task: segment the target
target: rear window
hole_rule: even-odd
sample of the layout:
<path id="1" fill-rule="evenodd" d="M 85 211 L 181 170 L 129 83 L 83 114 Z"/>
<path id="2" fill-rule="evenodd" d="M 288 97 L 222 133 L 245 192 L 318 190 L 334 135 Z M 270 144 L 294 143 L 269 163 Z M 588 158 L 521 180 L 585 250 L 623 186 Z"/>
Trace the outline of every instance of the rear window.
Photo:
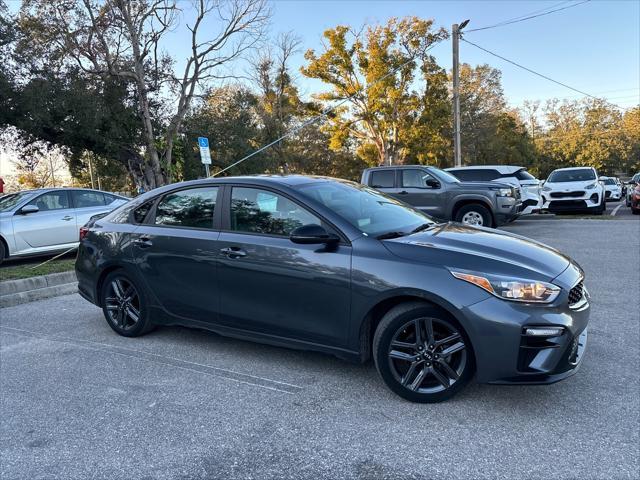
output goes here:
<path id="1" fill-rule="evenodd" d="M 374 188 L 393 188 L 395 181 L 395 170 L 379 170 L 371 172 L 369 181 L 369 185 Z"/>
<path id="2" fill-rule="evenodd" d="M 536 178 L 527 171 L 523 169 L 516 172 L 514 175 L 518 180 L 536 180 Z"/>
<path id="3" fill-rule="evenodd" d="M 460 170 L 452 170 L 448 172 L 451 173 L 461 181 L 491 181 L 496 179 L 500 177 L 499 171 L 488 169 L 462 169 Z"/>

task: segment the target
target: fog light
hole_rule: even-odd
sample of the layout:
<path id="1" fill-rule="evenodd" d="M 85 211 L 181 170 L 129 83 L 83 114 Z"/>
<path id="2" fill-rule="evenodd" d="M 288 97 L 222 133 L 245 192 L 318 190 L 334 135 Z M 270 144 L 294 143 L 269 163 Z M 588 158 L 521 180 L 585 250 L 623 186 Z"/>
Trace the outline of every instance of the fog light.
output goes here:
<path id="1" fill-rule="evenodd" d="M 525 329 L 525 336 L 544 337 L 554 337 L 562 335 L 563 331 L 563 327 L 529 327 Z"/>

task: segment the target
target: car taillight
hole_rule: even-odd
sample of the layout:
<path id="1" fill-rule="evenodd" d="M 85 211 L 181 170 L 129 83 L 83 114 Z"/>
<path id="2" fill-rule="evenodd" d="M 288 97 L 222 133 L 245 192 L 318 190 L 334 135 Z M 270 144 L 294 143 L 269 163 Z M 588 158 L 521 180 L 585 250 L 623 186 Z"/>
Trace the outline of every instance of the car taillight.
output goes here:
<path id="1" fill-rule="evenodd" d="M 84 226 L 80 228 L 79 233 L 79 240 L 81 241 L 86 237 L 89 232 L 89 228 L 85 226 Z"/>

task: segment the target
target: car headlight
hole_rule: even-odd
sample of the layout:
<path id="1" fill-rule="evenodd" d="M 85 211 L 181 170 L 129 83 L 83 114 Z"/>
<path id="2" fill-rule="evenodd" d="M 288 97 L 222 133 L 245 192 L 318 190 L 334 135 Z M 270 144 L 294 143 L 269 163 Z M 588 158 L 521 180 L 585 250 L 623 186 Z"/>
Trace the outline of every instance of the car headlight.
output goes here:
<path id="1" fill-rule="evenodd" d="M 588 190 L 593 189 L 597 187 L 597 184 L 595 183 L 588 185 L 584 188 Z"/>
<path id="2" fill-rule="evenodd" d="M 542 191 L 548 192 L 552 190 L 552 188 L 547 186 L 544 186 L 542 189 Z"/>
<path id="3" fill-rule="evenodd" d="M 502 299 L 506 300 L 530 303 L 551 303 L 557 298 L 561 290 L 558 286 L 545 282 L 494 275 L 482 274 L 460 271 L 451 271 L 452 275 L 457 278 L 473 284 Z"/>
<path id="4" fill-rule="evenodd" d="M 499 188 L 497 189 L 493 189 L 496 191 L 496 195 L 502 197 L 513 197 L 515 196 L 512 188 Z"/>

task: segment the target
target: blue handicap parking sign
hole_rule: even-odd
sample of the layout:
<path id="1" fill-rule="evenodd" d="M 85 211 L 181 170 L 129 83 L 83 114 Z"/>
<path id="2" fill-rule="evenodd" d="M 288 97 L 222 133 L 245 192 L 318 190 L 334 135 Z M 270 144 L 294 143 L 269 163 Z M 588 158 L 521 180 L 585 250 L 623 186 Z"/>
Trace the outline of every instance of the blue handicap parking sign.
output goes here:
<path id="1" fill-rule="evenodd" d="M 208 138 L 204 137 L 198 137 L 198 142 L 200 147 L 204 148 L 208 148 L 209 146 Z"/>

